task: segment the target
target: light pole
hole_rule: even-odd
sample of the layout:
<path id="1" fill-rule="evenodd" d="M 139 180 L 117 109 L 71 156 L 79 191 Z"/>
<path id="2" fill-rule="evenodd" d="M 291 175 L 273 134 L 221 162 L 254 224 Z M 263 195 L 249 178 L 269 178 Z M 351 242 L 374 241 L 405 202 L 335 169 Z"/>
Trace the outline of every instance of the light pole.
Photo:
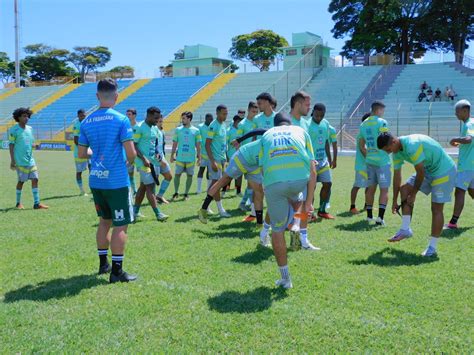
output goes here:
<path id="1" fill-rule="evenodd" d="M 18 8 L 18 0 L 14 0 L 14 4 L 15 30 L 15 85 L 18 89 L 20 86 L 20 68 L 19 47 L 19 39 Z"/>

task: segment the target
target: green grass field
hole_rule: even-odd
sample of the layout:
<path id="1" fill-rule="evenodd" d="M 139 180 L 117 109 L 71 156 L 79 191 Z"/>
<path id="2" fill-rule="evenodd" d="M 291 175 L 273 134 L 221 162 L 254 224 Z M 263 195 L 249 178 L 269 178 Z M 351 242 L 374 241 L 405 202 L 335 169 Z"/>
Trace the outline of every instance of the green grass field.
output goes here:
<path id="1" fill-rule="evenodd" d="M 338 219 L 310 225 L 310 240 L 323 250 L 314 253 L 303 251 L 289 252 L 289 263 L 295 288 L 286 292 L 272 286 L 279 275 L 271 250 L 258 247 L 258 233 L 249 225 L 240 222 L 244 214 L 237 210 L 238 198 L 225 198 L 224 205 L 234 218 L 224 220 L 212 219 L 208 225 L 201 225 L 194 215 L 204 195 L 193 195 L 189 202 L 178 201 L 162 208 L 171 218 L 165 223 L 156 222 L 149 207 L 141 209 L 148 218 L 130 227 L 124 269 L 140 276 L 136 283 L 109 285 L 107 276 L 96 277 L 98 265 L 95 241 L 96 217 L 91 198 L 78 196 L 72 154 L 64 152 L 36 152 L 42 201 L 50 206 L 50 210 L 32 211 L 31 184 L 25 185 L 23 201 L 27 209 L 23 211 L 14 210 L 16 174 L 8 169 L 9 159 L 6 151 L 1 151 L 0 220 L 0 298 L 0 349 L 1 353 L 40 352 L 307 352 L 315 353 L 356 352 L 392 353 L 407 352 L 472 353 L 474 321 L 474 202 L 469 199 L 460 221 L 461 231 L 444 233 L 438 247 L 439 259 L 426 259 L 418 256 L 428 243 L 431 216 L 428 197 L 419 195 L 413 225 L 415 235 L 412 239 L 393 245 L 385 240 L 399 228 L 400 217 L 386 213 L 387 229 L 377 229 L 366 226 L 363 215 L 352 217 L 347 214 L 349 193 L 353 180 L 353 158 L 341 158 L 335 172 L 331 211 Z M 445 208 L 446 219 L 452 214 L 452 203 Z M 364 205 L 360 194 L 358 206 Z M 171 185 L 167 197 L 173 193 Z"/>

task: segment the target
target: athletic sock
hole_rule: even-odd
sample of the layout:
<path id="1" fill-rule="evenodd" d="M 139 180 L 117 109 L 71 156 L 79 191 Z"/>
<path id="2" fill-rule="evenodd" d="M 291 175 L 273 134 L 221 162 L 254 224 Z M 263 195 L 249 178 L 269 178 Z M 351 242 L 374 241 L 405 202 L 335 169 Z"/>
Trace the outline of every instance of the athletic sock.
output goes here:
<path id="1" fill-rule="evenodd" d="M 247 189 L 248 191 L 248 199 L 251 204 L 253 200 L 253 190 L 251 189 Z M 247 203 L 247 200 L 244 202 Z"/>
<path id="2" fill-rule="evenodd" d="M 192 184 L 192 177 L 193 179 L 192 175 L 187 175 L 186 182 L 185 191 L 185 195 L 188 195 Z"/>
<path id="3" fill-rule="evenodd" d="M 39 204 L 40 202 L 39 189 L 37 188 L 32 188 L 32 190 L 34 202 L 35 205 Z"/>
<path id="4" fill-rule="evenodd" d="M 108 263 L 107 257 L 108 253 L 108 249 L 98 249 L 98 254 L 100 262 L 100 266 L 102 267 L 104 265 Z"/>
<path id="5" fill-rule="evenodd" d="M 263 210 L 257 210 L 255 211 L 256 213 L 256 223 L 260 225 L 261 224 L 263 223 Z"/>
<path id="6" fill-rule="evenodd" d="M 304 228 L 300 229 L 300 240 L 303 245 L 306 245 L 308 243 L 307 236 L 307 228 Z"/>
<path id="7" fill-rule="evenodd" d="M 386 205 L 384 204 L 379 204 L 379 208 L 378 217 L 383 220 L 384 218 L 385 211 L 386 209 Z"/>
<path id="8" fill-rule="evenodd" d="M 138 214 L 141 206 L 139 205 L 135 205 L 133 206 L 134 214 L 136 215 Z"/>
<path id="9" fill-rule="evenodd" d="M 160 213 L 160 211 L 158 207 L 154 207 L 156 208 L 152 208 L 154 213 L 155 213 L 155 215 L 157 218 Z"/>
<path id="10" fill-rule="evenodd" d="M 355 209 L 355 204 L 351 204 L 350 206 L 350 210 Z"/>
<path id="11" fill-rule="evenodd" d="M 452 224 L 457 224 L 457 222 L 459 218 L 459 216 L 457 216 L 453 215 L 449 223 Z"/>
<path id="12" fill-rule="evenodd" d="M 208 179 L 207 180 L 207 190 L 209 190 L 211 186 L 212 180 Z"/>
<path id="13" fill-rule="evenodd" d="M 323 200 L 320 201 L 319 212 L 322 213 L 326 213 L 325 208 L 326 210 L 326 205 L 327 201 Z"/>
<path id="14" fill-rule="evenodd" d="M 208 210 L 208 208 L 210 204 L 213 200 L 213 197 L 208 194 L 205 199 L 201 207 L 204 210 Z"/>
<path id="15" fill-rule="evenodd" d="M 433 236 L 432 235 L 429 243 L 429 246 L 435 249 L 437 248 L 437 243 L 439 238 Z"/>
<path id="16" fill-rule="evenodd" d="M 285 280 L 289 280 L 290 279 L 289 268 L 288 270 L 288 265 L 284 265 L 286 266 L 280 266 L 279 269 L 281 276 L 281 278 Z"/>
<path id="17" fill-rule="evenodd" d="M 178 194 L 180 183 L 180 177 L 179 175 L 175 175 L 174 178 L 174 184 L 175 194 Z"/>
<path id="18" fill-rule="evenodd" d="M 224 208 L 223 209 L 222 200 L 218 201 L 216 201 L 216 203 L 219 213 L 223 213 L 226 212 Z"/>
<path id="19" fill-rule="evenodd" d="M 239 194 L 241 193 L 241 186 L 236 186 L 236 193 Z"/>
<path id="20" fill-rule="evenodd" d="M 255 207 L 253 202 L 251 205 L 251 210 L 250 215 L 254 217 L 256 217 L 256 212 Z"/>
<path id="21" fill-rule="evenodd" d="M 293 221 L 293 225 L 299 228 L 298 229 L 300 228 L 301 219 L 297 217 L 295 217 Z"/>
<path id="22" fill-rule="evenodd" d="M 76 179 L 77 184 L 81 192 L 84 192 L 83 188 L 83 184 L 82 179 Z"/>
<path id="23" fill-rule="evenodd" d="M 244 192 L 244 193 L 241 200 L 239 204 L 243 205 L 244 204 L 245 204 L 248 198 L 248 187 Z"/>
<path id="24" fill-rule="evenodd" d="M 158 196 L 163 197 L 163 196 L 168 188 L 170 184 L 170 181 L 166 179 L 161 182 L 160 189 L 158 195 Z"/>
<path id="25" fill-rule="evenodd" d="M 266 223 L 265 220 L 263 224 L 263 230 L 264 228 L 267 232 L 271 227 L 271 225 Z"/>
<path id="26" fill-rule="evenodd" d="M 372 219 L 373 217 L 372 205 L 366 205 L 367 217 L 368 218 Z"/>
<path id="27" fill-rule="evenodd" d="M 122 266 L 124 257 L 123 255 L 113 254 L 112 255 L 112 273 L 117 276 L 121 274 L 122 272 Z"/>
<path id="28" fill-rule="evenodd" d="M 411 216 L 409 215 L 403 215 L 402 218 L 402 224 L 401 229 L 404 230 L 408 230 L 410 227 L 411 220 Z"/>
<path id="29" fill-rule="evenodd" d="M 16 202 L 17 204 L 21 203 L 21 198 L 22 190 L 18 190 L 17 188 L 16 193 Z"/>
<path id="30" fill-rule="evenodd" d="M 203 178 L 202 177 L 198 177 L 197 180 L 197 191 L 199 194 L 202 190 L 202 182 Z"/>

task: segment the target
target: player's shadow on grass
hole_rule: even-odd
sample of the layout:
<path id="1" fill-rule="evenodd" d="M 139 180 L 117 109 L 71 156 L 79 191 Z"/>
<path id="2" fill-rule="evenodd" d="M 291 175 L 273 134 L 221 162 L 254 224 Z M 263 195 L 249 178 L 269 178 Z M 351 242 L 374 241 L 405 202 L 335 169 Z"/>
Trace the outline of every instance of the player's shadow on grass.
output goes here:
<path id="1" fill-rule="evenodd" d="M 344 212 L 339 213 L 338 212 L 337 217 L 342 217 L 344 218 L 357 216 L 355 215 L 351 212 L 350 211 L 346 211 Z"/>
<path id="2" fill-rule="evenodd" d="M 55 200 L 60 199 L 64 199 L 76 197 L 81 197 L 81 195 L 77 194 L 73 194 L 75 195 L 62 195 L 54 196 L 43 198 L 42 197 L 42 201 Z"/>
<path id="3" fill-rule="evenodd" d="M 452 239 L 456 238 L 460 236 L 465 232 L 471 229 L 470 227 L 460 227 L 462 228 L 458 228 L 455 230 L 444 230 L 442 236 L 440 237 L 447 239 Z"/>
<path id="4" fill-rule="evenodd" d="M 352 223 L 343 224 L 339 224 L 333 227 L 337 229 L 344 231 L 359 232 L 362 230 L 371 230 L 371 227 L 366 220 L 359 220 Z"/>
<path id="5" fill-rule="evenodd" d="M 256 234 L 251 232 L 251 230 L 232 230 L 224 231 L 220 229 L 207 231 L 202 230 L 198 229 L 192 229 L 193 233 L 197 234 L 200 239 L 213 239 L 224 238 L 247 239 L 252 239 L 256 237 Z"/>
<path id="6" fill-rule="evenodd" d="M 27 285 L 15 290 L 6 293 L 4 297 L 4 303 L 10 303 L 22 301 L 47 301 L 51 299 L 59 299 L 67 297 L 72 297 L 78 295 L 82 290 L 96 287 L 100 285 L 105 285 L 109 283 L 104 279 L 98 278 L 96 274 L 90 275 L 80 275 L 71 277 L 66 279 L 62 278 L 54 279 L 49 281 L 41 282 L 35 285 Z"/>
<path id="7" fill-rule="evenodd" d="M 408 266 L 415 266 L 423 264 L 426 264 L 438 261 L 438 257 L 424 257 L 419 254 L 412 253 L 387 247 L 382 250 L 371 255 L 367 259 L 355 260 L 350 261 L 351 264 L 358 265 L 375 265 L 385 267 Z"/>
<path id="8" fill-rule="evenodd" d="M 267 287 L 260 287 L 253 290 L 243 293 L 235 291 L 226 291 L 217 296 L 209 298 L 208 303 L 210 310 L 219 312 L 220 313 L 255 313 L 264 311 L 270 308 L 273 302 L 287 297 L 287 292 L 283 289 L 271 289 Z"/>
<path id="9" fill-rule="evenodd" d="M 259 245 L 258 245 L 256 250 L 251 251 L 244 254 L 240 256 L 233 258 L 232 261 L 237 263 L 250 264 L 256 265 L 264 261 L 269 259 L 270 257 L 274 255 L 273 250 L 270 248 L 263 247 Z"/>

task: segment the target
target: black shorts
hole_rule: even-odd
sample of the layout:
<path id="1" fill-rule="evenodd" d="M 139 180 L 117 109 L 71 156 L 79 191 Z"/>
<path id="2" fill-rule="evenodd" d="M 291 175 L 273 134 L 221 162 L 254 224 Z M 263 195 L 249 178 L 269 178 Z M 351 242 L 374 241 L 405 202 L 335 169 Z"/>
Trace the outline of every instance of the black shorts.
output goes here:
<path id="1" fill-rule="evenodd" d="M 132 223 L 134 220 L 132 197 L 131 191 L 129 187 L 123 187 L 125 188 L 113 189 L 97 189 L 91 188 L 97 213 L 98 216 L 109 221 L 111 219 L 114 226 L 123 226 Z"/>

